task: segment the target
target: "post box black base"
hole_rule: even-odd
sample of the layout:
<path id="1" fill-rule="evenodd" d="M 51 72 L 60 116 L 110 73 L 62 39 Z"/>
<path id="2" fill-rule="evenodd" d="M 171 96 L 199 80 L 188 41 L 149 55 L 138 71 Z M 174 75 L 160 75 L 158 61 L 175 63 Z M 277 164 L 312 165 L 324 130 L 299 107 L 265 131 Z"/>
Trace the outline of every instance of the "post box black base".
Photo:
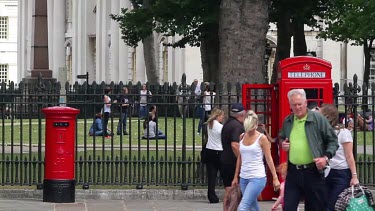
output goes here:
<path id="1" fill-rule="evenodd" d="M 45 179 L 43 185 L 43 202 L 65 203 L 74 203 L 75 201 L 75 180 L 49 180 Z"/>

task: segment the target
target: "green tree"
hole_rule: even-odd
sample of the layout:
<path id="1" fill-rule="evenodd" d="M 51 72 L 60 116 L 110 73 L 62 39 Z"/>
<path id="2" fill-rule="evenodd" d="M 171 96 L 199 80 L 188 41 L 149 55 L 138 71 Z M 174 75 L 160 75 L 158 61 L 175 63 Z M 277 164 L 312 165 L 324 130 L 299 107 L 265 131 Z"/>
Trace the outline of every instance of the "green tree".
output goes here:
<path id="1" fill-rule="evenodd" d="M 325 16 L 325 27 L 321 29 L 323 30 L 319 36 L 326 39 L 331 39 L 335 41 L 348 42 L 352 41 L 354 45 L 363 45 L 363 49 L 365 60 L 365 65 L 363 77 L 363 81 L 367 84 L 369 83 L 371 52 L 373 42 L 375 38 L 375 1 L 371 0 L 331 0 Z"/>
<path id="2" fill-rule="evenodd" d="M 245 80 L 251 80 L 248 82 L 254 82 L 263 77 L 259 77 L 263 69 L 263 58 L 266 40 L 265 35 L 268 23 L 268 12 L 269 0 L 256 0 L 252 1 L 242 0 L 231 1 L 225 0 L 155 0 L 151 1 L 151 6 L 146 9 L 144 7 L 144 1 L 140 0 L 135 2 L 140 6 L 130 11 L 123 9 L 120 15 L 110 15 L 114 20 L 118 21 L 122 32 L 122 37 L 128 45 L 135 47 L 137 44 L 154 31 L 169 36 L 181 35 L 182 39 L 174 43 L 169 43 L 170 46 L 177 47 L 184 47 L 187 45 L 200 47 L 203 71 L 205 81 L 222 82 L 224 78 L 226 81 L 245 82 Z"/>
<path id="3" fill-rule="evenodd" d="M 294 56 L 306 55 L 307 51 L 307 46 L 305 36 L 305 31 L 304 26 L 306 25 L 311 27 L 318 28 L 320 24 L 318 20 L 324 18 L 324 13 L 327 6 L 328 0 L 308 0 L 304 1 L 296 0 L 275 0 L 271 2 L 270 13 L 270 22 L 276 23 L 277 29 L 277 43 L 275 60 L 271 82 L 275 83 L 277 79 L 277 66 L 279 61 L 290 57 L 291 45 L 291 38 L 293 38 L 293 50 Z"/>
<path id="4" fill-rule="evenodd" d="M 138 5 L 131 10 L 123 8 L 120 15 L 112 14 L 110 17 L 119 23 L 123 39 L 127 45 L 135 47 L 143 40 L 154 32 L 160 33 L 166 36 L 170 36 L 181 35 L 181 39 L 167 45 L 174 47 L 178 47 L 183 48 L 187 45 L 200 47 L 203 72 L 205 81 L 217 81 L 217 74 L 214 73 L 218 70 L 219 46 L 218 27 L 220 0 L 153 0 L 148 2 L 150 3 L 146 9 L 144 0 L 132 0 L 133 5 Z"/>

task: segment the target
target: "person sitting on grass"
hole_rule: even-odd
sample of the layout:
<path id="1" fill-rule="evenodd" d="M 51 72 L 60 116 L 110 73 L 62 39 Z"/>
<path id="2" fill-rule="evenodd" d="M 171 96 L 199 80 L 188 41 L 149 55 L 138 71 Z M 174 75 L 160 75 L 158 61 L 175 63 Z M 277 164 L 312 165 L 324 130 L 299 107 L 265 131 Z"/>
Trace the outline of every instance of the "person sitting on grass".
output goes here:
<path id="1" fill-rule="evenodd" d="M 156 139 L 156 138 L 160 139 L 164 139 L 167 137 L 159 130 L 157 130 L 156 123 L 153 119 L 153 116 L 151 115 L 149 115 L 147 120 L 146 118 L 143 124 L 144 131 L 144 135 L 141 137 L 144 139 Z"/>
<path id="2" fill-rule="evenodd" d="M 96 115 L 95 113 L 95 119 L 93 123 L 90 128 L 89 133 L 90 136 L 103 136 L 103 130 L 102 119 L 102 115 L 101 113 L 97 113 Z"/>
<path id="3" fill-rule="evenodd" d="M 95 114 L 95 119 L 90 128 L 89 133 L 90 136 L 102 136 L 104 135 L 103 130 L 102 113 L 99 113 Z M 112 133 L 108 130 L 107 134 L 111 134 Z"/>
<path id="4" fill-rule="evenodd" d="M 358 124 L 361 130 L 366 131 L 364 130 L 371 131 L 372 131 L 374 127 L 373 128 L 374 121 L 373 123 L 372 115 L 370 115 L 366 118 L 362 117 L 359 113 L 357 117 L 358 123 Z"/>

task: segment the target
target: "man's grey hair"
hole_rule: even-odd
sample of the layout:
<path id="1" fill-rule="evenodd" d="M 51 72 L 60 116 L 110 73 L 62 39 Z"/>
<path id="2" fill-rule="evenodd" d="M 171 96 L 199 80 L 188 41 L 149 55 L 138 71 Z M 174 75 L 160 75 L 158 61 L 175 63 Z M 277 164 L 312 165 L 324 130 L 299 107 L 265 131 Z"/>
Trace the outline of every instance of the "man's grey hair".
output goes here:
<path id="1" fill-rule="evenodd" d="M 293 89 L 289 91 L 287 96 L 288 96 L 289 101 L 290 101 L 292 96 L 294 95 L 298 95 L 302 96 L 303 99 L 306 100 L 306 93 L 304 89 Z"/>
<path id="2" fill-rule="evenodd" d="M 238 117 L 244 116 L 245 112 L 245 110 L 244 110 L 240 112 L 232 112 L 231 110 L 230 115 L 231 116 L 235 118 L 239 118 Z"/>

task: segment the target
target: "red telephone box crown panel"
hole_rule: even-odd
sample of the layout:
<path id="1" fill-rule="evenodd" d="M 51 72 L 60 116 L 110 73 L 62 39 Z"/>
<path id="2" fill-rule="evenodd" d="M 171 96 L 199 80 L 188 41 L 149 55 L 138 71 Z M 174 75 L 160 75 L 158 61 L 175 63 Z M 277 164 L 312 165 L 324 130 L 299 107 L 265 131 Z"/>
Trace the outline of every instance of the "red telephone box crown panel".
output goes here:
<path id="1" fill-rule="evenodd" d="M 304 56 L 296 56 L 298 57 L 293 57 L 285 59 L 279 62 L 278 69 L 278 78 L 282 80 L 289 79 L 295 80 L 297 79 L 301 80 L 322 79 L 331 79 L 331 72 L 332 66 L 330 62 L 316 57 Z"/>

